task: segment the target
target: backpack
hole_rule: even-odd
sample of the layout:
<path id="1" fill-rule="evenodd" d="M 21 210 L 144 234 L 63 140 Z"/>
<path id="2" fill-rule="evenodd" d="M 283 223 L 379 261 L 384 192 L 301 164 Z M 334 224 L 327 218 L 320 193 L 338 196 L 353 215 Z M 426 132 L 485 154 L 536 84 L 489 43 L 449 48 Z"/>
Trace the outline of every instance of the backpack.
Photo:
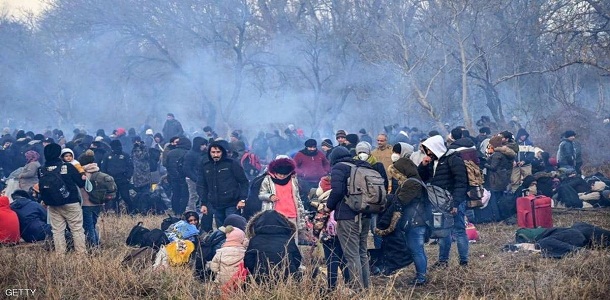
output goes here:
<path id="1" fill-rule="evenodd" d="M 244 170 L 247 176 L 254 177 L 259 175 L 262 168 L 259 157 L 255 154 L 251 152 L 247 151 L 241 156 L 240 163 Z"/>
<path id="2" fill-rule="evenodd" d="M 429 227 L 431 231 L 431 238 L 443 238 L 449 235 L 454 224 L 454 220 L 453 216 L 450 212 L 452 208 L 452 201 L 453 201 L 451 193 L 445 189 L 431 184 L 426 184 L 421 180 L 414 178 L 407 179 L 418 183 L 426 189 L 426 197 L 432 205 L 432 219 L 427 221 Z"/>
<path id="3" fill-rule="evenodd" d="M 344 164 L 350 166 L 350 175 L 348 179 L 348 192 L 345 198 L 345 203 L 354 211 L 360 213 L 379 213 L 384 211 L 387 205 L 386 192 L 384 184 L 384 178 L 374 169 L 367 167 L 360 167 L 354 164 L 342 162 Z"/>
<path id="4" fill-rule="evenodd" d="M 150 247 L 155 250 L 159 250 L 162 245 L 166 245 L 169 244 L 169 240 L 165 232 L 159 229 L 153 229 L 143 234 L 141 244 L 141 246 L 148 247 Z"/>
<path id="5" fill-rule="evenodd" d="M 129 246 L 139 247 L 143 244 L 144 240 L 144 235 L 149 232 L 150 232 L 150 230 L 142 226 L 143 222 L 138 222 L 131 230 L 127 238 L 126 243 Z"/>
<path id="6" fill-rule="evenodd" d="M 40 167 L 38 170 L 39 183 L 40 199 L 46 204 L 52 206 L 57 206 L 65 204 L 70 195 L 66 185 L 61 176 L 60 171 L 64 168 L 68 168 L 64 163 L 50 171 L 45 167 Z"/>
<path id="7" fill-rule="evenodd" d="M 116 197 L 117 187 L 113 177 L 105 173 L 101 172 L 96 172 L 91 175 L 90 180 L 94 188 L 89 192 L 88 191 L 90 201 L 95 204 L 104 204 L 112 200 Z"/>
<path id="8" fill-rule="evenodd" d="M 133 250 L 124 257 L 121 263 L 122 266 L 137 269 L 143 269 L 148 266 L 152 266 L 155 258 L 156 252 L 153 248 L 149 247 L 141 247 Z"/>
<path id="9" fill-rule="evenodd" d="M 182 219 L 168 215 L 168 217 L 162 220 L 161 226 L 161 230 L 164 231 L 168 230 L 168 229 L 172 224 L 176 223 Z"/>
<path id="10" fill-rule="evenodd" d="M 469 199 L 466 203 L 467 208 L 475 208 L 482 207 L 484 203 L 480 200 L 483 198 L 484 189 L 483 186 L 484 180 L 479 166 L 474 162 L 470 160 L 464 160 L 465 166 L 466 166 L 469 185 L 469 189 L 467 193 Z"/>

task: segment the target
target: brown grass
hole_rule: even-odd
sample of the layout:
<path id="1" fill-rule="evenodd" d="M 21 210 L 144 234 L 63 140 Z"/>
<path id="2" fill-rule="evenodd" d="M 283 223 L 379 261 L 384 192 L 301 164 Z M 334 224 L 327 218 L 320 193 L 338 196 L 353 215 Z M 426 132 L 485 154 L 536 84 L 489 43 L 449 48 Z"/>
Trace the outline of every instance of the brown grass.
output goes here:
<path id="1" fill-rule="evenodd" d="M 373 287 L 355 297 L 334 292 L 328 299 L 350 299 L 354 298 L 383 299 L 607 299 L 610 291 L 610 252 L 603 250 L 584 251 L 560 260 L 546 259 L 530 253 L 503 253 L 498 250 L 505 244 L 513 242 L 516 227 L 499 224 L 479 225 L 482 240 L 470 246 L 470 265 L 466 270 L 457 266 L 455 244 L 452 248 L 452 258 L 449 269 L 429 272 L 429 284 L 423 287 L 412 288 L 406 284 L 415 272 L 412 265 L 393 278 L 373 277 Z M 39 247 L 0 247 L 0 287 L 5 298 L 5 289 L 37 289 L 34 298 L 47 299 L 104 299 L 127 298 L 176 299 L 217 299 L 221 297 L 219 290 L 213 283 L 203 284 L 192 278 L 190 268 L 173 268 L 163 271 L 137 271 L 119 266 L 121 259 L 131 249 L 123 244 L 131 227 L 141 219 L 148 228 L 158 227 L 163 217 L 115 217 L 111 215 L 100 218 L 99 227 L 104 249 L 92 256 L 79 256 L 75 254 L 61 255 L 46 251 Z M 258 285 L 249 282 L 245 290 L 230 296 L 234 299 L 310 299 L 323 298 L 319 291 L 325 286 L 325 276 L 319 276 L 315 280 L 307 276 L 301 281 L 290 280 L 286 283 Z M 555 226 L 569 226 L 577 221 L 584 221 L 610 229 L 610 210 L 592 211 L 554 211 Z M 429 264 L 435 262 L 438 250 L 436 246 L 427 246 Z"/>

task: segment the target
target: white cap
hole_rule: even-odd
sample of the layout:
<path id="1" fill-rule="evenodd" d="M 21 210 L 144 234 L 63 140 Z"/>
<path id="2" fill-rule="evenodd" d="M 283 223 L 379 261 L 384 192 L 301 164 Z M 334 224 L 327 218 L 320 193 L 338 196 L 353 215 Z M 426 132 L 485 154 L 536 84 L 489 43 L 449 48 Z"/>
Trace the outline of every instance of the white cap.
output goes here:
<path id="1" fill-rule="evenodd" d="M 95 141 L 100 142 L 98 141 L 103 141 L 103 137 L 101 136 L 96 136 L 94 140 Z"/>
<path id="2" fill-rule="evenodd" d="M 153 135 L 154 133 L 152 129 L 147 129 L 145 132 L 146 135 Z"/>

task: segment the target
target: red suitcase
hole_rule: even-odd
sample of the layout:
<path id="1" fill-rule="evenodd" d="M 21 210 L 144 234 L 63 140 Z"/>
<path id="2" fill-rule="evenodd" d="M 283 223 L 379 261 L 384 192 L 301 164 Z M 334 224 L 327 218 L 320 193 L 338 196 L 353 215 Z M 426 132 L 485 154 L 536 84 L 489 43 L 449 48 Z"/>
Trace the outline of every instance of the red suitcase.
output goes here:
<path id="1" fill-rule="evenodd" d="M 519 197 L 516 202 L 517 208 L 517 223 L 520 228 L 536 228 L 538 227 L 549 228 L 553 227 L 552 214 L 552 199 L 546 196 L 540 196 L 528 195 L 530 196 Z"/>

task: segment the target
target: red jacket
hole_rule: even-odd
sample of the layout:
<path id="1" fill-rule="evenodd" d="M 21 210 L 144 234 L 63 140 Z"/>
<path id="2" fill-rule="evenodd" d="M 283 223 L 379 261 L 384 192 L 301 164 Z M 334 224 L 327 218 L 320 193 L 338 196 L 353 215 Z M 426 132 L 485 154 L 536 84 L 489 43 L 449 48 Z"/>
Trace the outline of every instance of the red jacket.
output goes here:
<path id="1" fill-rule="evenodd" d="M 307 150 L 305 149 L 300 151 L 295 155 L 294 160 L 296 164 L 296 171 L 298 179 L 301 180 L 318 183 L 322 177 L 327 175 L 330 171 L 330 164 L 325 155 L 322 151 L 318 150 L 314 156 L 309 155 L 311 154 L 306 154 Z"/>
<path id="2" fill-rule="evenodd" d="M 19 220 L 17 214 L 10 208 L 9 203 L 9 199 L 5 196 L 0 196 L 0 244 L 4 244 L 17 243 L 20 241 L 20 237 Z"/>

